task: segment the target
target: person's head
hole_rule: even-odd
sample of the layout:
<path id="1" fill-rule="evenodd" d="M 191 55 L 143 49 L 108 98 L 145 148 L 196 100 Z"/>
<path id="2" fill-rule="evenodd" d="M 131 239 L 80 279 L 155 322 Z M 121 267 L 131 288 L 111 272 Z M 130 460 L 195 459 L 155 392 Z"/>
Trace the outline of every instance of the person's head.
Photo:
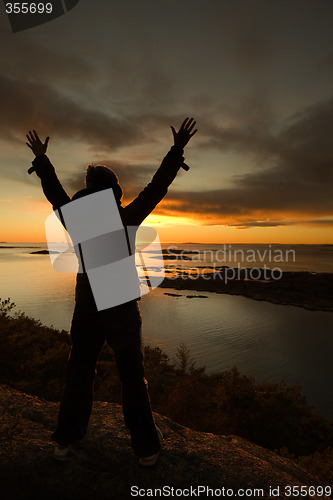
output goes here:
<path id="1" fill-rule="evenodd" d="M 118 179 L 117 175 L 109 168 L 105 166 L 99 165 L 96 166 L 92 165 L 88 165 L 86 172 L 85 180 L 85 184 L 87 188 L 92 190 L 97 191 L 109 188 L 112 188 L 117 202 L 121 203 L 120 202 L 123 195 L 123 192 Z"/>

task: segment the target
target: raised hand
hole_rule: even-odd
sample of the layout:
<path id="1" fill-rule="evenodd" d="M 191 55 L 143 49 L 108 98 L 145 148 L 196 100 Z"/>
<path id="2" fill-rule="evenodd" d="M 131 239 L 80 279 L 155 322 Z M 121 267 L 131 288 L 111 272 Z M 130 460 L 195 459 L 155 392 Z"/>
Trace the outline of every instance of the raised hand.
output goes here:
<path id="1" fill-rule="evenodd" d="M 33 131 L 29 131 L 27 136 L 26 134 L 26 136 L 28 140 L 27 145 L 33 152 L 35 156 L 39 156 L 45 154 L 46 152 L 49 140 L 49 137 L 47 137 L 44 143 L 42 143 L 36 131 L 34 129 Z"/>
<path id="2" fill-rule="evenodd" d="M 196 129 L 192 132 L 196 124 L 196 120 L 195 122 L 193 118 L 186 118 L 183 122 L 178 132 L 177 133 L 173 126 L 171 126 L 172 131 L 174 139 L 174 145 L 180 147 L 181 149 L 185 149 L 184 148 L 191 138 L 197 131 L 197 129 Z"/>

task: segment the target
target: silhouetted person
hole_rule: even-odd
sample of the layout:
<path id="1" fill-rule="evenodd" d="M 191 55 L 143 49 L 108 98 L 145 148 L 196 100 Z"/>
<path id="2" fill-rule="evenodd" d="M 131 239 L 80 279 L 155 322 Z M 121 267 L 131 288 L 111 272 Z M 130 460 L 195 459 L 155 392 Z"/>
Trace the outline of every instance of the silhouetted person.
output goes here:
<path id="1" fill-rule="evenodd" d="M 66 383 L 59 411 L 58 426 L 52 437 L 56 444 L 53 458 L 60 460 L 66 460 L 72 443 L 83 438 L 86 432 L 91 412 L 93 400 L 93 384 L 97 360 L 106 340 L 113 350 L 122 385 L 122 403 L 126 428 L 130 428 L 132 448 L 138 457 L 141 465 L 154 465 L 161 450 L 162 433 L 155 424 L 152 415 L 146 381 L 144 377 L 143 350 L 141 331 L 141 317 L 137 299 L 102 311 L 97 310 L 87 275 L 80 272 L 77 276 L 75 299 L 75 306 L 71 328 L 72 347 L 66 370 Z M 196 131 L 195 120 L 186 118 L 177 133 L 172 127 L 174 143 L 151 181 L 135 200 L 123 208 L 121 202 L 123 192 L 116 175 L 112 170 L 104 166 L 91 166 L 87 168 L 85 181 L 86 187 L 74 195 L 72 200 L 106 189 L 112 188 L 124 226 L 139 226 L 166 194 L 168 187 L 175 178 L 179 169 L 183 164 L 183 149 Z M 43 191 L 55 210 L 71 201 L 58 179 L 54 168 L 46 155 L 49 138 L 43 144 L 34 130 L 27 135 L 27 144 L 36 156 L 33 162 L 33 169 L 41 180 Z M 110 283 L 112 287 L 117 287 L 117 283 Z M 107 213 L 100 216 L 107 217 Z"/>

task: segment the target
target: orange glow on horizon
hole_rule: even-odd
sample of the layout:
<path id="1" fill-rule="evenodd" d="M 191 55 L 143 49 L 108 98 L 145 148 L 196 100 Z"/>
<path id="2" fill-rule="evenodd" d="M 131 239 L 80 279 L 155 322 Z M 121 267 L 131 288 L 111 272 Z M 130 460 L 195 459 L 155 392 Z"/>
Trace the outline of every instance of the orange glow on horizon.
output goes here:
<path id="1" fill-rule="evenodd" d="M 221 244 L 226 243 L 270 243 L 293 244 L 333 244 L 333 230 L 323 226 L 319 227 L 300 225 L 269 227 L 254 227 L 243 229 L 230 226 L 214 225 L 213 226 L 196 224 L 184 218 L 181 220 L 178 218 L 149 216 L 146 220 L 143 225 L 149 225 L 153 227 L 158 231 L 160 242 L 184 243 L 184 242 Z M 12 225 L 8 224 L 2 229 L 0 238 L 1 242 L 38 242 L 46 243 L 44 224 L 44 220 L 41 218 L 26 226 L 24 223 Z"/>
<path id="2" fill-rule="evenodd" d="M 207 243 L 270 243 L 293 244 L 333 244 L 333 225 L 327 220 L 325 225 L 325 218 L 322 223 L 312 224 L 297 219 L 290 214 L 276 214 L 270 219 L 283 221 L 281 225 L 243 228 L 234 226 L 232 224 L 241 225 L 243 221 L 230 216 L 221 224 L 217 217 L 215 221 L 204 217 L 199 218 L 197 214 L 183 213 L 179 211 L 176 215 L 162 215 L 154 213 L 147 217 L 143 224 L 152 226 L 158 231 L 160 242 L 182 243 L 186 242 Z M 17 205 L 8 203 L 2 205 L 6 210 L 5 215 L 1 214 L 1 227 L 0 242 L 25 242 L 29 243 L 36 242 L 46 242 L 45 231 L 45 221 L 52 210 L 47 200 L 37 200 L 31 199 L 21 199 Z M 269 222 L 268 216 L 264 217 L 262 213 L 252 214 L 248 217 L 254 220 L 262 220 L 264 224 Z M 167 207 L 168 203 L 163 203 L 160 208 L 162 212 Z M 288 220 L 294 222 L 288 226 Z M 286 225 L 282 225 L 285 220 Z"/>

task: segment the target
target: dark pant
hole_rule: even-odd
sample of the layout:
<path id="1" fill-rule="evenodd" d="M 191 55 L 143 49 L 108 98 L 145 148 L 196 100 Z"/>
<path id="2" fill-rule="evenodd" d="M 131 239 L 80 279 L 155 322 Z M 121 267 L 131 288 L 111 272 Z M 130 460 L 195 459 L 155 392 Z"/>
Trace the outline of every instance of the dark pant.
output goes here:
<path id="1" fill-rule="evenodd" d="M 132 446 L 135 453 L 142 458 L 156 453 L 161 447 L 152 415 L 146 381 L 144 377 L 143 350 L 141 332 L 141 316 L 137 302 L 130 302 L 107 310 L 98 312 L 93 305 L 82 304 L 76 303 L 71 327 L 72 347 L 66 370 L 66 384 L 59 412 L 58 427 L 51 438 L 61 445 L 66 446 L 80 439 L 85 435 L 91 412 L 93 400 L 93 387 L 96 365 L 101 350 L 106 340 L 113 350 L 122 385 L 122 400 L 125 424 L 130 429 Z"/>

